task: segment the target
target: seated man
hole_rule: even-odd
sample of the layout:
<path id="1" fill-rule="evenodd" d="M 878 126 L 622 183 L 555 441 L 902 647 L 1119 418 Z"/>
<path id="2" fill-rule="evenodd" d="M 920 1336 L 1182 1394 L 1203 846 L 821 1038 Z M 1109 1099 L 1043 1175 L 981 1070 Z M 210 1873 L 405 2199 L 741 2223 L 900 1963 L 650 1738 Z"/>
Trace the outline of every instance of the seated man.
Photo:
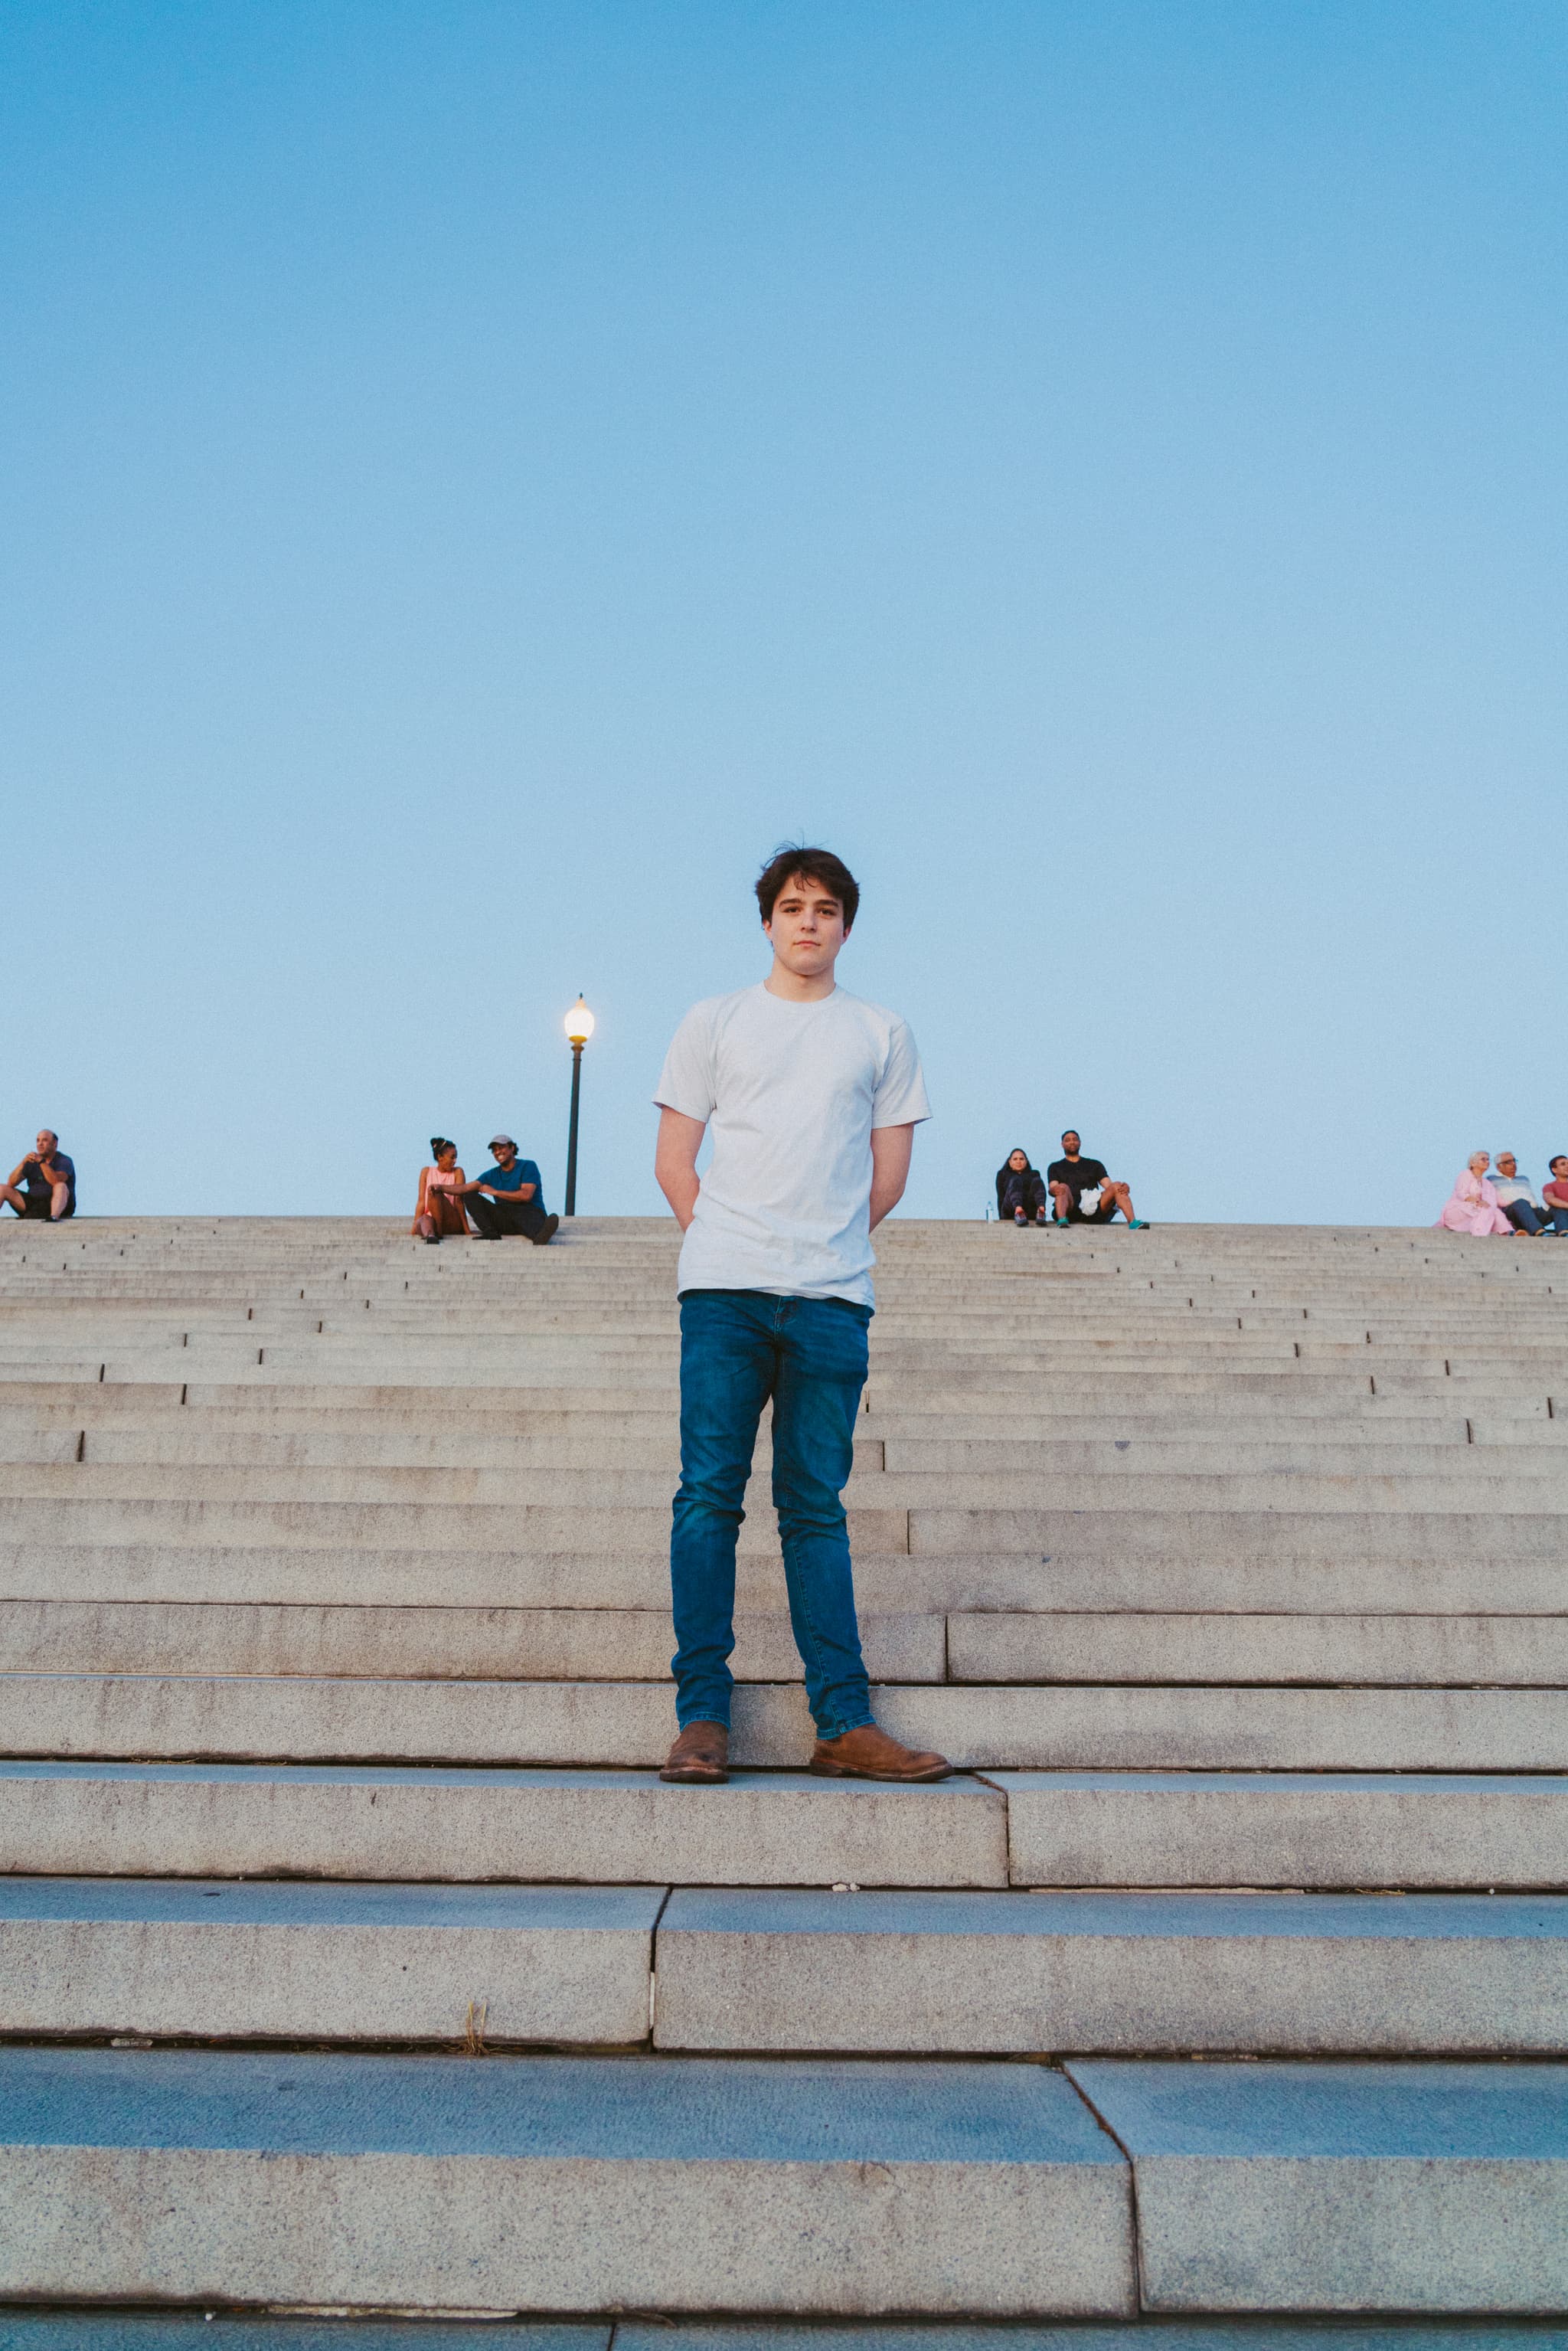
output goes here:
<path id="1" fill-rule="evenodd" d="M 10 1206 L 20 1217 L 59 1222 L 74 1216 L 76 1206 L 74 1163 L 58 1149 L 58 1137 L 50 1130 L 42 1130 L 37 1134 L 36 1151 L 23 1158 L 0 1190 L 0 1201 Z"/>
<path id="2" fill-rule="evenodd" d="M 559 1217 L 544 1212 L 540 1173 L 535 1162 L 518 1158 L 517 1144 L 508 1135 L 497 1134 L 489 1143 L 497 1162 L 479 1177 L 455 1190 L 455 1196 L 461 1197 L 481 1239 L 497 1240 L 507 1234 L 524 1234 L 537 1246 L 548 1244 L 559 1227 Z"/>
<path id="3" fill-rule="evenodd" d="M 1542 1228 L 1542 1208 L 1528 1180 L 1520 1176 L 1515 1156 L 1511 1150 L 1498 1153 L 1495 1172 L 1491 1179 L 1502 1212 L 1515 1229 L 1531 1235 L 1539 1235 Z"/>
<path id="4" fill-rule="evenodd" d="M 1055 1221 L 1060 1224 L 1109 1222 L 1120 1209 L 1132 1229 L 1146 1228 L 1135 1217 L 1127 1184 L 1109 1177 L 1103 1162 L 1082 1156 L 1080 1136 L 1071 1129 L 1062 1134 L 1063 1157 L 1048 1166 L 1047 1182 L 1055 1207 Z"/>
<path id="5" fill-rule="evenodd" d="M 1568 1155 L 1557 1155 L 1549 1161 L 1549 1180 L 1542 1187 L 1542 1204 L 1549 1218 L 1548 1231 L 1556 1236 L 1568 1235 Z"/>

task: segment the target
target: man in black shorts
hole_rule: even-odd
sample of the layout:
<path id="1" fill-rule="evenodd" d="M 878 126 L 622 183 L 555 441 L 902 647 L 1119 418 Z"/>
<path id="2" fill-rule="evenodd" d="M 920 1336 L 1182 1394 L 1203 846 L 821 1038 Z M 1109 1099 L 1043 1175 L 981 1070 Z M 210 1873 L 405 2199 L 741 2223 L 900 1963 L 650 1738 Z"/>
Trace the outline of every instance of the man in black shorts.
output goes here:
<path id="1" fill-rule="evenodd" d="M 1120 1211 L 1132 1229 L 1145 1228 L 1135 1217 L 1128 1186 L 1124 1182 L 1109 1178 L 1103 1162 L 1081 1155 L 1081 1137 L 1071 1129 L 1061 1135 L 1064 1156 L 1049 1165 L 1046 1182 L 1052 1197 L 1057 1224 L 1107 1223 Z"/>
<path id="2" fill-rule="evenodd" d="M 60 1222 L 74 1215 L 76 1207 L 74 1163 L 58 1149 L 58 1137 L 50 1130 L 41 1130 L 37 1135 L 36 1150 L 17 1165 L 0 1189 L 0 1203 L 10 1206 L 20 1217 Z"/>

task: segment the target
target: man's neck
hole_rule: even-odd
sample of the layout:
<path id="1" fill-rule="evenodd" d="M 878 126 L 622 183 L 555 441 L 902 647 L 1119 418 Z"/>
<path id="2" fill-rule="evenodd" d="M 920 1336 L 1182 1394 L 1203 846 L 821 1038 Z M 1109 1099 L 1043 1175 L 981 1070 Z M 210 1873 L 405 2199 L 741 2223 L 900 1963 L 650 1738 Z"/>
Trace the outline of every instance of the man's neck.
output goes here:
<path id="1" fill-rule="evenodd" d="M 835 992 L 836 983 L 833 969 L 812 977 L 804 977 L 790 971 L 776 957 L 770 971 L 763 984 L 767 991 L 782 999 L 800 1003 L 822 1000 Z"/>

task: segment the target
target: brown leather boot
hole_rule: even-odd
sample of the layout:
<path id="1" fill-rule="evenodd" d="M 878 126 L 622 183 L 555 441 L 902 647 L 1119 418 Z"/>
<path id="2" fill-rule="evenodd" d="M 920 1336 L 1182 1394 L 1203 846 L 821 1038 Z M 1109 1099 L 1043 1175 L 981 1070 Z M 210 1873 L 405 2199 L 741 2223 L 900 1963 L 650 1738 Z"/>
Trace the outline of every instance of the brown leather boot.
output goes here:
<path id="1" fill-rule="evenodd" d="M 727 1727 L 714 1721 L 698 1721 L 686 1725 L 678 1734 L 660 1775 L 662 1782 L 721 1785 L 727 1782 Z"/>
<path id="2" fill-rule="evenodd" d="M 936 1782 L 949 1776 L 953 1768 L 946 1758 L 934 1751 L 910 1750 L 873 1723 L 851 1729 L 831 1740 L 818 1740 L 808 1769 L 821 1776 L 852 1776 L 889 1782 Z"/>

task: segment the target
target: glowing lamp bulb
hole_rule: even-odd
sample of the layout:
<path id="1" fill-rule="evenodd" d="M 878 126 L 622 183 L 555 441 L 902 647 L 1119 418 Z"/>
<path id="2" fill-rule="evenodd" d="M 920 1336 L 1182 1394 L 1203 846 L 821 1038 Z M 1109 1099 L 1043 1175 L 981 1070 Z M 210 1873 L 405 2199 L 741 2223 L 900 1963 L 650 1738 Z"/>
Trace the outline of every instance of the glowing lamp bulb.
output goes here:
<path id="1" fill-rule="evenodd" d="M 564 1026 L 567 1038 L 573 1045 L 584 1045 L 591 1036 L 595 1027 L 594 1018 L 580 996 L 565 1019 Z"/>

